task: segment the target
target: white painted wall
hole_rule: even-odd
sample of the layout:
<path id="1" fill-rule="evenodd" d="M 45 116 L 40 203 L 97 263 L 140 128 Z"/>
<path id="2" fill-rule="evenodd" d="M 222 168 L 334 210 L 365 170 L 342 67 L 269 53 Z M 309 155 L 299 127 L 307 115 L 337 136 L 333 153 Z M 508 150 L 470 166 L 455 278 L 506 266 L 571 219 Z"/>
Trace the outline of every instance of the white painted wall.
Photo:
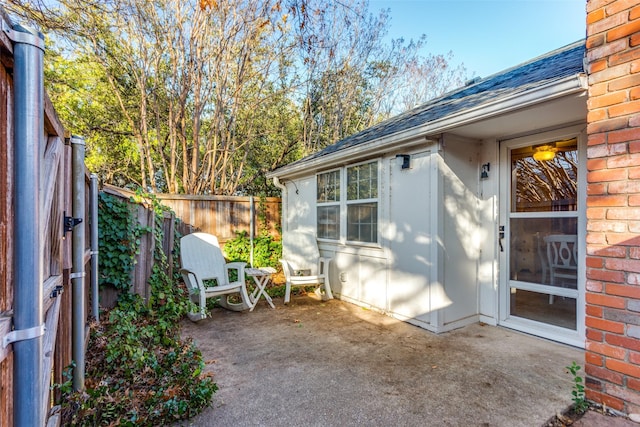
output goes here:
<path id="1" fill-rule="evenodd" d="M 481 189 L 497 180 L 497 173 L 490 173 L 490 179 L 480 183 L 480 160 L 497 153 L 481 149 L 480 142 L 445 134 L 441 143 L 426 143 L 402 154 L 411 154 L 411 169 L 402 171 L 392 152 L 380 158 L 379 225 L 379 243 L 375 245 L 357 245 L 322 240 L 319 244 L 322 255 L 333 258 L 330 270 L 332 290 L 342 299 L 378 310 L 436 332 L 444 331 L 478 320 L 481 312 L 488 317 L 494 318 L 496 294 L 492 289 L 494 285 L 495 264 L 490 260 L 492 243 L 488 236 L 493 236 L 495 194 L 482 194 Z M 286 218 L 284 229 L 309 228 L 315 230 L 316 217 L 315 208 L 316 179 L 314 174 L 287 185 Z"/>

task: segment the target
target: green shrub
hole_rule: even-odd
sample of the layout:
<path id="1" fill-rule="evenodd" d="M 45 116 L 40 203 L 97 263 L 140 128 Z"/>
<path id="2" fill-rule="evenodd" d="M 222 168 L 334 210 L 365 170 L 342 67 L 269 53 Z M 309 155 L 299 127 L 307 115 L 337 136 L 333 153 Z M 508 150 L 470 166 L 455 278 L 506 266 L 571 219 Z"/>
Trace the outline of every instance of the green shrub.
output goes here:
<path id="1" fill-rule="evenodd" d="M 178 325 L 191 304 L 183 286 L 179 286 L 176 277 L 167 276 L 167 259 L 162 250 L 162 215 L 164 209 L 154 197 L 139 195 L 134 202 L 142 199 L 155 210 L 157 227 L 153 230 L 144 229 L 127 215 L 130 210 L 127 204 L 103 193 L 100 208 L 110 211 L 101 213 L 100 254 L 108 260 L 121 259 L 121 266 L 107 263 L 102 275 L 113 274 L 117 280 L 105 277 L 104 281 L 113 285 L 121 291 L 117 306 L 108 313 L 103 313 L 100 324 L 92 325 L 90 338 L 87 346 L 85 392 L 73 392 L 68 382 L 58 386 L 63 394 L 63 425 L 140 425 L 147 426 L 166 425 L 195 415 L 208 405 L 218 387 L 208 375 L 203 373 L 204 363 L 200 352 L 193 343 L 180 339 Z M 150 290 L 150 301 L 146 304 L 140 296 L 129 293 L 129 279 L 140 237 L 144 232 L 152 232 L 156 240 L 152 273 L 149 280 Z M 179 235 L 175 235 L 174 247 L 178 242 Z"/>
<path id="2" fill-rule="evenodd" d="M 279 268 L 279 259 L 282 257 L 282 242 L 274 240 L 272 236 L 265 234 L 254 238 L 254 267 L 268 267 Z M 226 242 L 223 249 L 227 259 L 232 262 L 237 261 L 250 263 L 250 255 L 251 251 L 250 242 L 250 237 L 246 231 L 235 231 L 236 237 Z"/>

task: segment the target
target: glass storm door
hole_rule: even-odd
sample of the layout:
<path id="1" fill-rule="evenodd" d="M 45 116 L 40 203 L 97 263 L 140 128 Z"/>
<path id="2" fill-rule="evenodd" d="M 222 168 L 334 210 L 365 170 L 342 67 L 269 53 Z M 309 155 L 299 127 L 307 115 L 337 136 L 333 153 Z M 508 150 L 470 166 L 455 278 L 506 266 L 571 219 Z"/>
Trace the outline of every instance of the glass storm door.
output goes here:
<path id="1" fill-rule="evenodd" d="M 530 333 L 566 342 L 565 335 L 576 337 L 578 329 L 582 322 L 580 304 L 585 305 L 580 295 L 582 270 L 580 258 L 584 259 L 584 252 L 579 239 L 580 201 L 578 189 L 579 175 L 578 137 L 563 139 L 538 140 L 531 138 L 503 143 L 501 150 L 501 165 L 508 170 L 503 171 L 501 189 L 500 255 L 501 267 L 501 315 L 502 323 Z"/>

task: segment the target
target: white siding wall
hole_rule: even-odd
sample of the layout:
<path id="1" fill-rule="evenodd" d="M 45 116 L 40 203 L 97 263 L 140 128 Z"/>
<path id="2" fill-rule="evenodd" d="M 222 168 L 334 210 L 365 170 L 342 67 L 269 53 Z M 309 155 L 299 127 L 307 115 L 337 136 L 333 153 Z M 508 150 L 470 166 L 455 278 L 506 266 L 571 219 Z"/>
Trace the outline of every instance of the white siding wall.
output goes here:
<path id="1" fill-rule="evenodd" d="M 376 309 L 431 330 L 441 332 L 478 320 L 481 313 L 484 321 L 494 324 L 497 300 L 495 289 L 495 203 L 497 183 L 497 166 L 495 142 L 484 145 L 477 141 L 446 135 L 440 144 L 429 143 L 402 154 L 411 154 L 411 169 L 403 171 L 395 160 L 395 153 L 386 155 L 380 162 L 379 224 L 379 245 L 348 245 L 340 242 L 320 241 L 322 255 L 334 258 L 330 270 L 331 283 L 335 294 L 348 301 Z M 299 192 L 289 183 L 284 231 L 299 228 L 316 229 L 315 197 L 316 174 L 294 180 Z M 480 164 L 491 162 L 489 179 L 480 181 Z"/>

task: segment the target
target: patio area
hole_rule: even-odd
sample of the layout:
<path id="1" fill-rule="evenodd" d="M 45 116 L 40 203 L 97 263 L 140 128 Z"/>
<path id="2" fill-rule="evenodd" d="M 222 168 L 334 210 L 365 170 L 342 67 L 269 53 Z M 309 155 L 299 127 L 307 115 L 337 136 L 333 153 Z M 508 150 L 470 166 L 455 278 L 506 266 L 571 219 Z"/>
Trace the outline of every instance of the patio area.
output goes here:
<path id="1" fill-rule="evenodd" d="M 185 321 L 182 325 L 183 336 L 191 336 L 198 344 L 220 390 L 214 395 L 213 407 L 183 425 L 199 426 L 262 425 L 274 426 L 349 425 L 399 425 L 540 426 L 554 414 L 570 405 L 572 381 L 564 368 L 572 362 L 584 360 L 583 351 L 505 329 L 477 324 L 439 335 L 339 300 L 322 302 L 310 296 L 297 296 L 285 307 L 281 298 L 273 298 L 277 309 L 271 309 L 262 300 L 253 312 L 233 312 L 217 308 L 213 310 L 212 317 L 197 323 Z"/>

